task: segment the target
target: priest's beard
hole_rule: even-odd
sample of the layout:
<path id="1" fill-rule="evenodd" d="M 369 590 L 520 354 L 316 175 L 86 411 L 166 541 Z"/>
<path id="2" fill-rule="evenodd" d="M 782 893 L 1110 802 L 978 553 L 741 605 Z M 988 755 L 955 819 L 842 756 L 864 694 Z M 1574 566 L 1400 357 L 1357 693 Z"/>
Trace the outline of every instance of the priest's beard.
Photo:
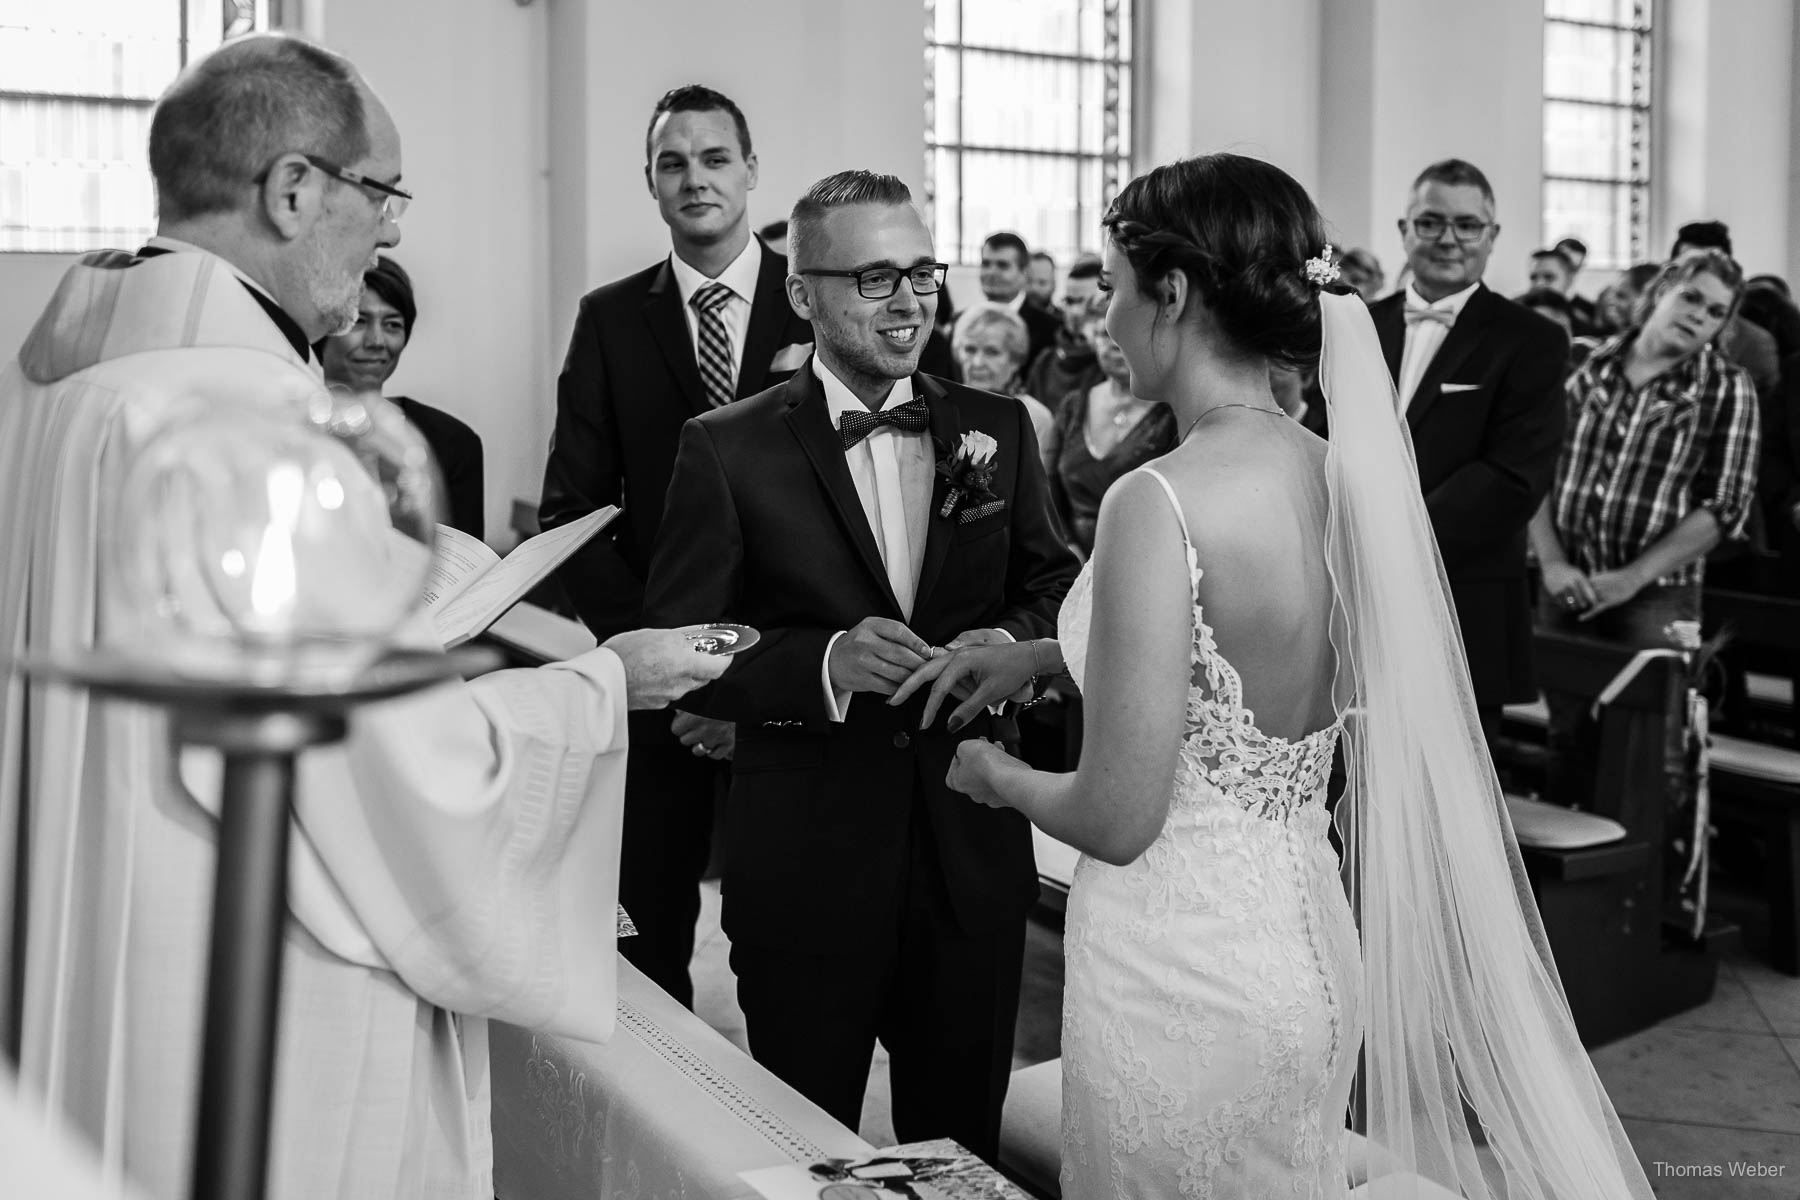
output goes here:
<path id="1" fill-rule="evenodd" d="M 320 322 L 328 327 L 327 337 L 346 334 L 354 327 L 358 318 L 363 286 L 362 272 L 347 273 L 330 257 L 330 248 L 322 240 L 314 242 L 301 264 L 303 284 L 308 301 L 319 315 Z"/>

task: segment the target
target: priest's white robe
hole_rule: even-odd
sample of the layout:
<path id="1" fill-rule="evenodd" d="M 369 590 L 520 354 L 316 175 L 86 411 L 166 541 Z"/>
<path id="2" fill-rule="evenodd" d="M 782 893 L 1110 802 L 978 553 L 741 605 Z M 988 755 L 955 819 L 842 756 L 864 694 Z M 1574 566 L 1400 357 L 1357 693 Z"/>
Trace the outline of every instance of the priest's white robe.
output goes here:
<path id="1" fill-rule="evenodd" d="M 617 864 L 627 732 L 623 664 L 604 648 L 555 667 L 497 673 L 360 711 L 345 744 L 304 755 L 295 805 L 270 1172 L 270 1199 L 492 1197 L 485 1016 L 600 1041 L 612 1032 Z M 161 713 L 5 674 L 0 707 L 0 1031 L 17 1043 L 21 1078 L 155 1200 L 184 1199 L 189 1189 L 216 830 L 216 769 L 172 751 Z M 73 267 L 0 383 L 0 656 L 132 642 L 144 615 L 120 601 L 108 567 L 122 470 L 148 436 L 198 404 L 300 404 L 323 385 L 223 259 L 195 250 L 142 259 L 102 253 Z"/>

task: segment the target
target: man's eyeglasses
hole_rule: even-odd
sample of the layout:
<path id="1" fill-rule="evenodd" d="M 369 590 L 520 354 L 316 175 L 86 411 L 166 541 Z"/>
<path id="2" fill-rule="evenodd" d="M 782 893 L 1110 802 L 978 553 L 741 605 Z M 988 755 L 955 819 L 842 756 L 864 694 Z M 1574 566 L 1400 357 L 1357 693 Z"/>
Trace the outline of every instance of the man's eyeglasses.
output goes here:
<path id="1" fill-rule="evenodd" d="M 413 198 L 411 193 L 341 167 L 329 161 L 311 154 L 304 154 L 305 159 L 316 168 L 335 178 L 379 194 L 381 199 L 381 211 L 383 218 L 398 223 Z"/>
<path id="2" fill-rule="evenodd" d="M 894 295 L 902 278 L 906 278 L 914 295 L 925 295 L 938 292 L 944 283 L 948 268 L 945 263 L 923 263 L 904 270 L 895 267 L 881 266 L 855 270 L 800 269 L 797 273 L 803 275 L 849 278 L 854 279 L 860 296 L 867 299 L 886 299 Z"/>
<path id="3" fill-rule="evenodd" d="M 1469 243 L 1479 241 L 1494 225 L 1472 218 L 1459 218 L 1448 222 L 1443 218 L 1431 214 L 1410 219 L 1410 226 L 1416 236 L 1426 241 L 1437 241 L 1448 228 L 1458 242 Z"/>

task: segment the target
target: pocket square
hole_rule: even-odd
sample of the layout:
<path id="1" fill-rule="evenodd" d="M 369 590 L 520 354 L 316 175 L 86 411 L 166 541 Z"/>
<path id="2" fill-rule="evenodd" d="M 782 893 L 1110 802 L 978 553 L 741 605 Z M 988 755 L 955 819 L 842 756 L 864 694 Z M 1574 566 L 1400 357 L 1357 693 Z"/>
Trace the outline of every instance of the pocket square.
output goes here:
<path id="1" fill-rule="evenodd" d="M 957 515 L 958 523 L 967 524 L 980 519 L 1000 513 L 1006 508 L 1006 501 L 1002 499 L 997 499 L 978 505 L 962 509 Z"/>
<path id="2" fill-rule="evenodd" d="M 1482 385 L 1477 383 L 1445 383 L 1440 386 L 1440 393 L 1447 394 L 1479 390 Z"/>
<path id="3" fill-rule="evenodd" d="M 770 372 L 794 372 L 802 367 L 813 350 L 813 342 L 790 344 L 780 349 L 773 358 L 768 368 Z"/>

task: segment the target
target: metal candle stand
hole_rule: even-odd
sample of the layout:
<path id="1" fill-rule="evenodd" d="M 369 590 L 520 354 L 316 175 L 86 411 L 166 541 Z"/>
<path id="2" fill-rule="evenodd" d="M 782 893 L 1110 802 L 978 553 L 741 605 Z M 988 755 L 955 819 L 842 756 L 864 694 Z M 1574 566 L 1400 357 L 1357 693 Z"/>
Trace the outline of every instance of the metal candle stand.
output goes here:
<path id="1" fill-rule="evenodd" d="M 164 665 L 102 651 L 25 660 L 18 668 L 40 679 L 85 687 L 98 695 L 170 709 L 174 743 L 219 749 L 225 761 L 211 935 L 192 1194 L 196 1200 L 259 1200 L 264 1195 L 286 911 L 288 842 L 297 757 L 302 750 L 342 740 L 353 708 L 402 695 L 454 678 L 471 676 L 498 665 L 498 655 L 482 647 L 462 647 L 449 653 L 393 650 L 349 680 L 327 684 L 184 678 Z"/>

